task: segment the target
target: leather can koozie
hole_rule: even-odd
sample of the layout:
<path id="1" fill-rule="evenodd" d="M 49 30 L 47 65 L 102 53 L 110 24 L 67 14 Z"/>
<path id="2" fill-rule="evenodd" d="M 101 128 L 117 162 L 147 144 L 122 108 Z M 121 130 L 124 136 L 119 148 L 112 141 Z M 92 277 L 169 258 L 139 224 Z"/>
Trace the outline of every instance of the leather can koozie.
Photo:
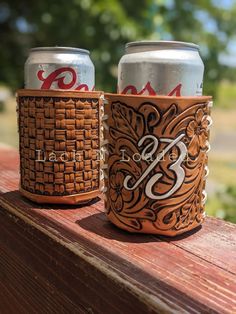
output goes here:
<path id="1" fill-rule="evenodd" d="M 86 92 L 54 90 L 18 90 L 17 95 L 20 156 L 20 190 L 23 195 L 32 200 L 41 203 L 52 203 L 71 204 L 84 203 L 98 196 L 100 185 L 100 170 L 99 153 L 101 129 L 100 127 L 101 113 L 101 105 L 103 102 L 103 94 L 100 92 Z"/>
<path id="2" fill-rule="evenodd" d="M 109 220 L 119 227 L 132 232 L 150 233 L 174 236 L 192 229 L 200 225 L 204 219 L 204 206 L 206 198 L 205 187 L 205 180 L 208 173 L 207 162 L 207 153 L 209 149 L 209 128 L 211 124 L 210 109 L 212 104 L 211 97 L 204 96 L 200 97 L 172 97 L 121 95 L 106 94 L 107 103 L 104 108 L 105 114 L 104 118 L 105 138 L 107 148 L 105 178 L 105 189 L 106 209 Z"/>

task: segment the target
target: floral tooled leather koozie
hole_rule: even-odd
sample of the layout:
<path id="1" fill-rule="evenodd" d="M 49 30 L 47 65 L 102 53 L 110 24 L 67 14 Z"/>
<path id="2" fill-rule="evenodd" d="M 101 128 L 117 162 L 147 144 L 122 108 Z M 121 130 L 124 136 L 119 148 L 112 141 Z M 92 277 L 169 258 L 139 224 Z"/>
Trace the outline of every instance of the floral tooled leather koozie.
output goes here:
<path id="1" fill-rule="evenodd" d="M 100 182 L 101 184 L 99 152 L 101 137 L 101 107 L 104 97 L 102 92 L 86 92 L 54 90 L 28 90 L 19 90 L 17 94 L 19 126 L 20 156 L 20 171 L 21 175 L 20 186 L 21 193 L 28 198 L 39 203 L 49 203 L 72 204 L 84 203 L 100 195 Z"/>
<path id="2" fill-rule="evenodd" d="M 105 176 L 106 204 L 106 209 L 109 220 L 119 227 L 128 231 L 168 235 L 173 236 L 192 229 L 201 224 L 204 218 L 204 206 L 206 198 L 205 187 L 205 180 L 208 173 L 207 162 L 207 153 L 209 149 L 209 128 L 211 124 L 210 109 L 212 104 L 211 97 L 155 97 L 106 94 L 108 102 L 105 106 L 104 126 L 105 130 L 105 142 L 107 147 Z"/>

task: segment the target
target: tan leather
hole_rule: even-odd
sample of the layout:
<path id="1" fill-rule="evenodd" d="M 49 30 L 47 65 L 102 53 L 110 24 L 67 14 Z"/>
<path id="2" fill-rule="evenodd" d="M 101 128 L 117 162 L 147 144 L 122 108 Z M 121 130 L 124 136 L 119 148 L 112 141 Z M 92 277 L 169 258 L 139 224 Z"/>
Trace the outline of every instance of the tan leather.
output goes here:
<path id="1" fill-rule="evenodd" d="M 95 191 L 87 192 L 83 194 L 65 195 L 60 196 L 56 196 L 40 195 L 31 193 L 21 188 L 19 190 L 21 194 L 32 201 L 37 202 L 35 203 L 64 204 L 72 205 L 79 204 L 85 204 L 97 197 L 102 197 L 101 192 L 100 194 L 97 190 Z"/>
<path id="2" fill-rule="evenodd" d="M 160 234 L 174 236 L 192 229 L 200 225 L 204 219 L 205 181 L 208 171 L 207 166 L 207 152 L 209 148 L 208 138 L 211 121 L 210 115 L 211 97 L 206 96 L 198 97 L 141 96 L 106 94 L 105 98 L 109 100 L 105 107 L 105 138 L 108 142 L 106 160 L 107 167 L 106 172 L 106 205 L 107 215 L 111 222 L 123 229 L 133 232 Z"/>
<path id="3" fill-rule="evenodd" d="M 82 202 L 88 201 L 100 194 L 99 190 L 101 181 L 100 174 L 100 164 L 99 160 L 101 109 L 103 94 L 102 92 L 87 92 L 52 90 L 28 90 L 24 89 L 17 92 L 19 127 L 20 153 L 21 190 L 22 194 L 34 201 L 41 203 L 57 203 L 76 204 Z"/>

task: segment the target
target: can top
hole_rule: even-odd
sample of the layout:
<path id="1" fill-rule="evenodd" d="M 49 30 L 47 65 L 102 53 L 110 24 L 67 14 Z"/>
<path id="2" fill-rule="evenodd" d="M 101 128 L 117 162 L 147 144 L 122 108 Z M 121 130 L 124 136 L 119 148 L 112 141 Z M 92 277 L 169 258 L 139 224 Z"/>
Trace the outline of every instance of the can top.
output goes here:
<path id="1" fill-rule="evenodd" d="M 199 50 L 199 46 L 193 43 L 184 42 L 178 41 L 147 41 L 143 40 L 145 41 L 140 41 L 130 42 L 125 45 L 126 51 L 128 52 L 135 51 L 133 50 L 138 51 L 135 48 L 139 47 L 143 49 L 144 48 L 150 49 L 150 48 L 159 50 L 160 49 L 184 49 Z M 133 47 L 134 49 L 134 50 L 132 49 Z"/>
<path id="2" fill-rule="evenodd" d="M 75 53 L 79 53 L 90 54 L 90 52 L 88 50 L 79 48 L 71 47 L 66 47 L 56 46 L 54 47 L 38 47 L 32 48 L 31 47 L 30 52 L 41 52 L 39 51 L 46 52 L 64 52 Z"/>

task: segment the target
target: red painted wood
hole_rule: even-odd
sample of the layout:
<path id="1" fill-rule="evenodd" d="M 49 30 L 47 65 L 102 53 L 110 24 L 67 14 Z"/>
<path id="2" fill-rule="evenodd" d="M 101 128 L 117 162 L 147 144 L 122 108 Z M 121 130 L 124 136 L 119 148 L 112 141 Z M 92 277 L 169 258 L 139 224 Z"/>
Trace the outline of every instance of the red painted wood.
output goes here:
<path id="1" fill-rule="evenodd" d="M 1 229 L 0 238 L 4 254 L 0 256 L 0 268 L 4 274 L 5 295 L 1 291 L 0 295 L 6 305 L 6 295 L 12 295 L 16 305 L 30 311 L 38 306 L 57 309 L 57 313 L 68 312 L 74 307 L 76 313 L 86 311 L 104 313 L 140 313 L 165 311 L 172 313 L 178 311 L 182 313 L 236 313 L 236 226 L 214 218 L 208 218 L 202 228 L 188 236 L 182 236 L 173 239 L 149 235 L 129 234 L 111 225 L 106 219 L 102 201 L 93 202 L 88 206 L 82 207 L 50 206 L 40 206 L 21 197 L 18 191 L 18 176 L 16 151 L 0 152 L 0 203 L 2 207 L 0 218 Z M 26 302 L 20 303 L 21 293 Z M 45 295 L 51 296 L 47 301 Z"/>

